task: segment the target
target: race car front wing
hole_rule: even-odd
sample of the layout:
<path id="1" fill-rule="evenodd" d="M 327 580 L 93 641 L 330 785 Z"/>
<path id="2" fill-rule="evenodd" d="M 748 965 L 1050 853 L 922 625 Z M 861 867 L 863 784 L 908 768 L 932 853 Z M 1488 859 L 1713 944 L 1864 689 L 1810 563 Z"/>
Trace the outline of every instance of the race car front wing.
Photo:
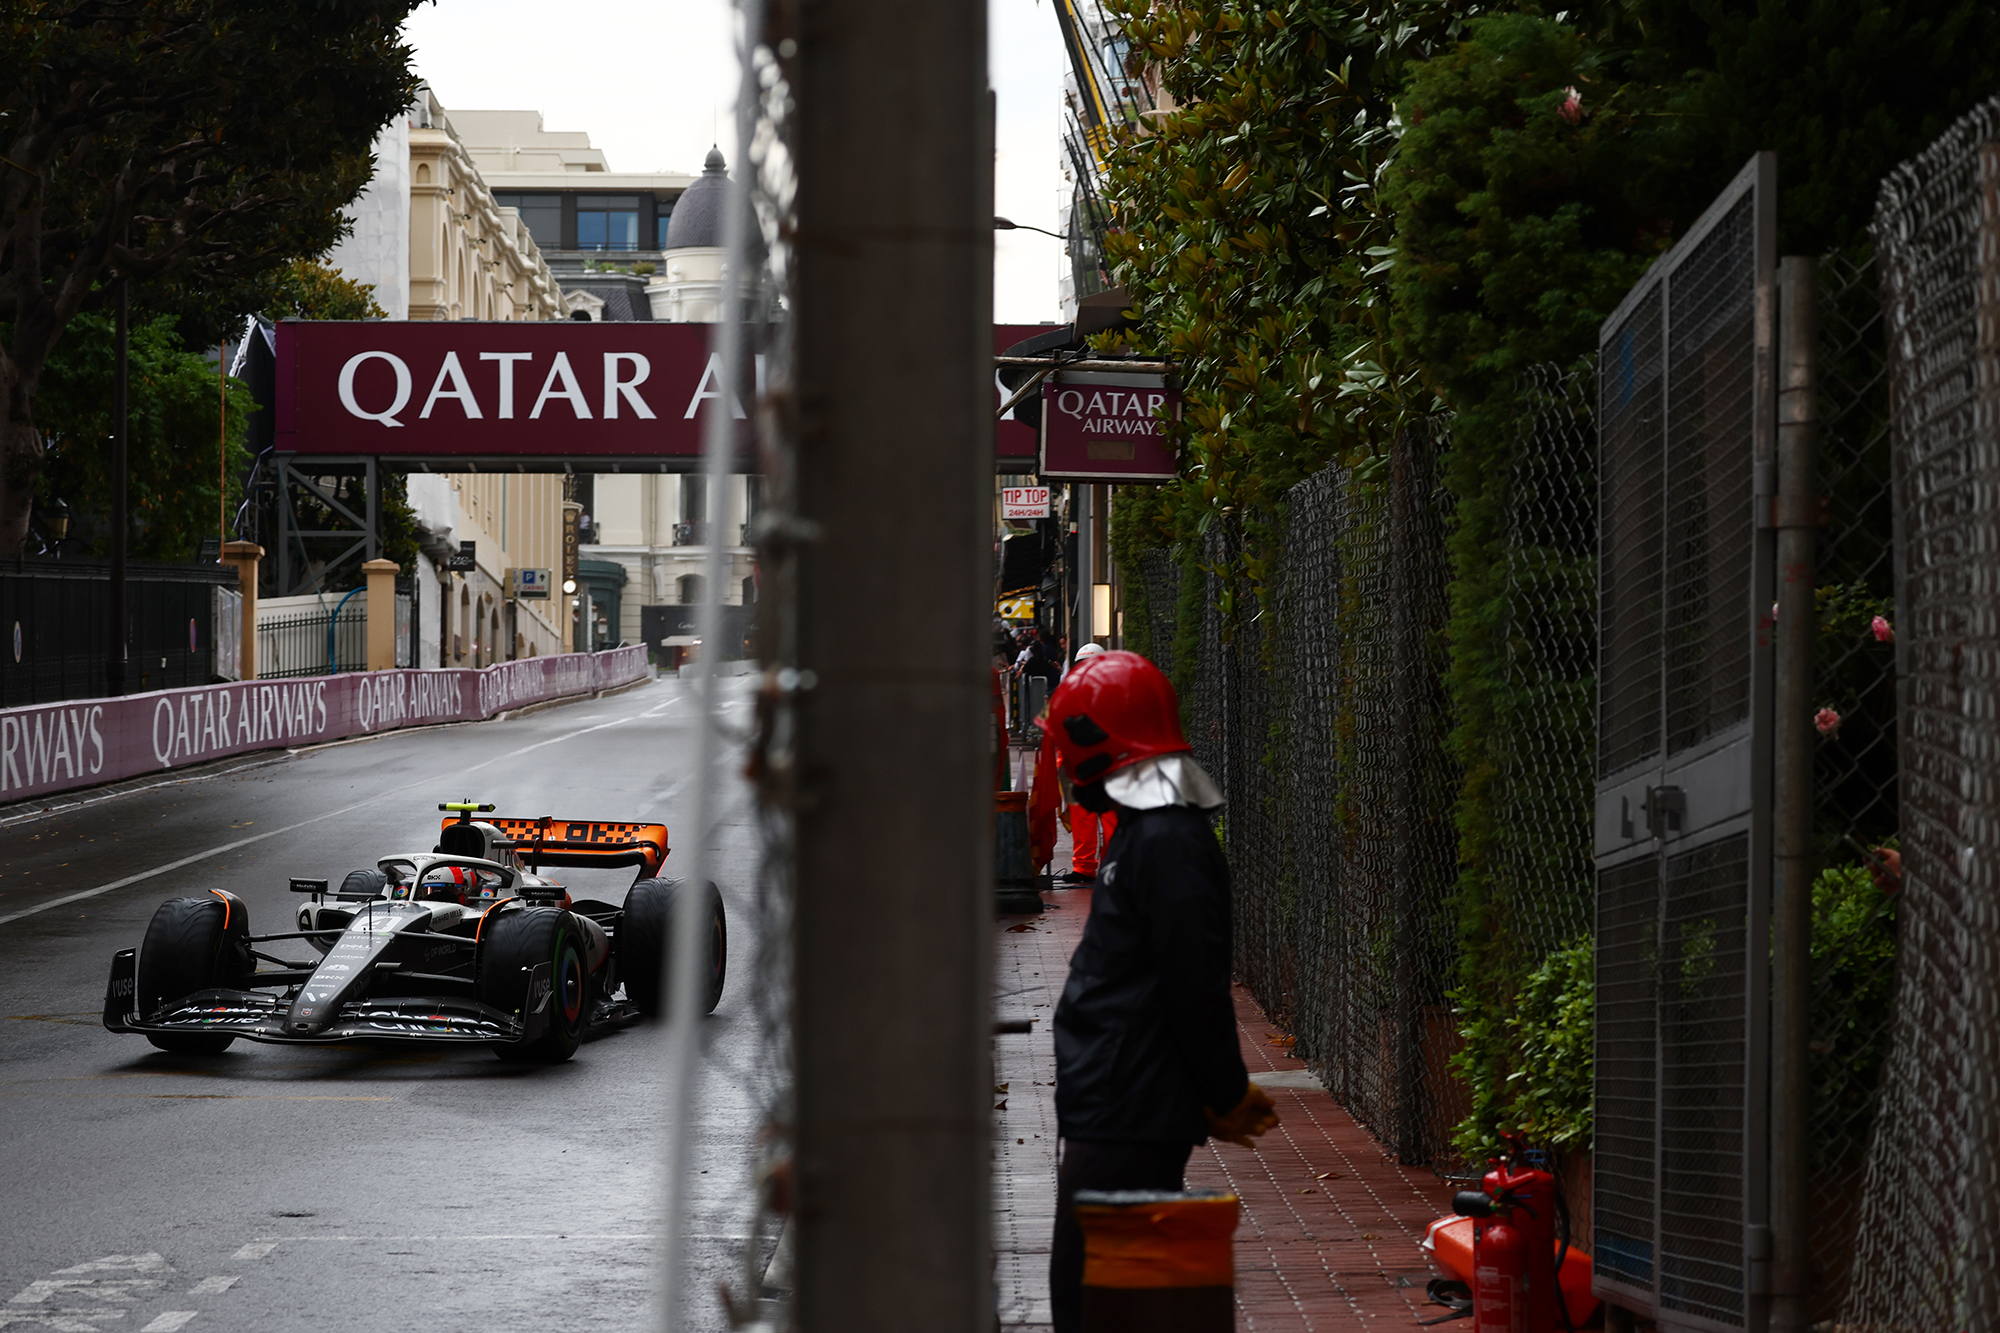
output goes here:
<path id="1" fill-rule="evenodd" d="M 363 998 L 346 1001 L 331 1022 L 308 1033 L 287 1030 L 290 1002 L 279 996 L 251 990 L 221 988 L 205 990 L 168 1003 L 147 1017 L 134 1011 L 136 950 L 124 950 L 115 954 L 106 993 L 103 1022 L 109 1031 L 133 1033 L 226 1033 L 255 1041 L 286 1044 L 325 1044 L 369 1038 L 456 1042 L 518 1042 L 531 1037 L 550 1020 L 546 1001 L 523 1021 L 473 999 L 435 996 Z M 546 997 L 546 987 L 534 992 Z"/>

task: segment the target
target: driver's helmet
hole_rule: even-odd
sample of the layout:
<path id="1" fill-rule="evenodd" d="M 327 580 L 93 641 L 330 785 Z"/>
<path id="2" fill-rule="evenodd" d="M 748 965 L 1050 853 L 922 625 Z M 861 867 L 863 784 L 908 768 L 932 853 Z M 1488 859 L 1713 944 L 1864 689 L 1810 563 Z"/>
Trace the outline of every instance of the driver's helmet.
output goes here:
<path id="1" fill-rule="evenodd" d="M 423 873 L 418 897 L 424 901 L 445 901 L 464 904 L 468 896 L 477 894 L 475 876 L 469 868 L 448 865 L 431 867 Z"/>

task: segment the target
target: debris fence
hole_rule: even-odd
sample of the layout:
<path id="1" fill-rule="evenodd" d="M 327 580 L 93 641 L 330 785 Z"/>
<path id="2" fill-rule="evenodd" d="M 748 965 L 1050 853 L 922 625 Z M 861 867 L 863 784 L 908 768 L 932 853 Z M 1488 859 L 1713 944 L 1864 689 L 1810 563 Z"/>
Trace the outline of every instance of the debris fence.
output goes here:
<path id="1" fill-rule="evenodd" d="M 1449 422 L 1407 430 L 1387 454 L 1353 469 L 1334 464 L 1300 483 L 1248 525 L 1212 525 L 1199 552 L 1147 551 L 1130 572 L 1141 614 L 1127 622 L 1128 639 L 1174 669 L 1195 754 L 1229 798 L 1219 826 L 1235 880 L 1237 974 L 1331 1092 L 1396 1158 L 1454 1176 L 1479 1170 L 1454 1145 L 1454 1130 L 1471 1113 L 1472 1089 L 1451 1063 L 1482 1003 L 1461 981 L 1467 913 L 1483 923 L 1480 955 L 1516 980 L 1619 923 L 1616 883 L 1599 884 L 1593 871 L 1592 792 L 1598 761 L 1598 455 L 1595 372 L 1538 368 L 1528 377 L 1524 438 L 1510 460 L 1496 549 L 1501 595 L 1483 611 L 1488 674 L 1483 769 L 1472 782 L 1451 736 L 1459 721 L 1446 684 L 1454 669 L 1451 538 L 1456 502 L 1443 481 Z M 1831 256 L 1821 264 L 1822 468 L 1831 521 L 1821 542 L 1817 691 L 1840 720 L 1818 742 L 1816 823 L 1822 869 L 1814 938 L 1814 1169 L 1826 1187 L 1815 1212 L 1816 1319 L 1831 1317 L 1846 1300 L 1865 1200 L 1861 1185 L 1889 1033 L 1896 903 L 1865 871 L 1865 850 L 1892 845 L 1898 829 L 1895 646 L 1876 635 L 1876 617 L 1895 625 L 1886 362 L 1874 267 L 1867 258 Z M 1661 979 L 1649 971 L 1597 996 L 1600 1059 L 1622 1007 L 1658 1005 Z M 1265 587 L 1251 587 L 1239 557 L 1250 540 L 1271 560 Z M 1466 829 L 1478 827 L 1483 876 L 1468 883 Z"/>
<path id="2" fill-rule="evenodd" d="M 1884 1043 L 1869 1025 L 1867 1052 L 1885 1062 L 1866 1149 L 1853 1143 L 1825 1185 L 1855 1195 L 1860 1239 L 1843 1320 L 1880 1326 L 1990 1328 L 2000 1321 L 2000 1264 L 1996 1264 L 1996 1222 L 2000 1222 L 1996 978 L 2000 973 L 2000 789 L 1994 773 L 2000 754 L 2000 509 L 1993 501 L 2000 478 L 2000 366 L 2000 142 L 2000 98 L 1967 115 L 1925 153 L 1898 168 L 1883 185 L 1874 226 L 1889 371 L 1896 517 L 1903 563 L 1894 629 L 1899 711 L 1901 890 L 1881 910 L 1895 960 L 1892 1014 Z M 1854 987 L 1856 1007 L 1881 1007 L 1891 988 Z"/>

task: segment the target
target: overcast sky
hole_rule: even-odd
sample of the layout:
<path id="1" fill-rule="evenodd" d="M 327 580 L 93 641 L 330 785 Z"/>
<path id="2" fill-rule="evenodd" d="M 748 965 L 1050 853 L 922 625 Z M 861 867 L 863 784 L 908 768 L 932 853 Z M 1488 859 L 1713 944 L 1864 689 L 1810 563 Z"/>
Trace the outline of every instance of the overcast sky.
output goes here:
<path id="1" fill-rule="evenodd" d="M 711 141 L 719 141 L 732 160 L 735 75 L 728 0 L 571 0 L 554 8 L 545 0 L 438 0 L 419 9 L 406 25 L 420 71 L 447 109 L 537 109 L 549 130 L 584 131 L 605 152 L 612 171 L 697 171 Z M 991 78 L 997 97 L 996 212 L 1018 222 L 1054 229 L 1063 185 L 1058 158 L 1063 50 L 1050 0 L 990 0 Z M 999 322 L 1028 323 L 1059 318 L 1057 280 L 1062 264 L 1062 242 L 1030 232 L 996 234 L 995 315 Z"/>

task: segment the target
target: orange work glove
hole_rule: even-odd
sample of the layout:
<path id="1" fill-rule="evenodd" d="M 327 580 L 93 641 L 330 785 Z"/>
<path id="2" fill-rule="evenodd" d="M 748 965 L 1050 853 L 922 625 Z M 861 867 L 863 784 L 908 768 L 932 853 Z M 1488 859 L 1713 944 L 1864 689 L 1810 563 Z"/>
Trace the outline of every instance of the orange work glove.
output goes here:
<path id="1" fill-rule="evenodd" d="M 1217 1113 L 1211 1108 L 1205 1108 L 1209 1131 L 1213 1137 L 1247 1147 L 1254 1147 L 1253 1140 L 1279 1123 L 1273 1102 L 1266 1092 L 1251 1081 L 1240 1103 L 1226 1115 Z"/>

